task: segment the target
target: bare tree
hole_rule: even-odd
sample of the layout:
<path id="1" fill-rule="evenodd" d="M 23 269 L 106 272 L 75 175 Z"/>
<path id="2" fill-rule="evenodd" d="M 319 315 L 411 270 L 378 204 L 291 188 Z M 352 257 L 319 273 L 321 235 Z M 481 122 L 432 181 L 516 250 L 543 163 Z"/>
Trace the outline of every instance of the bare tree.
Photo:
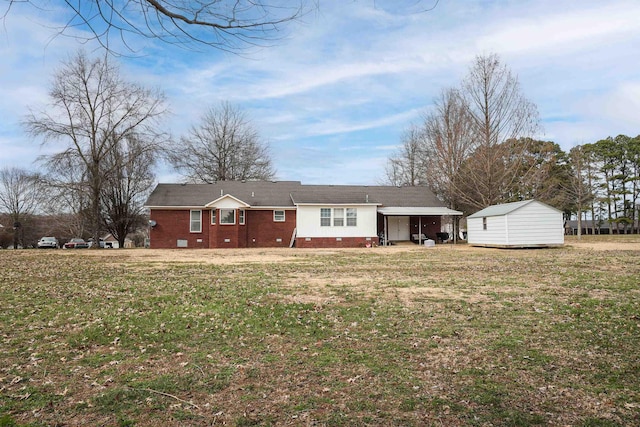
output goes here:
<path id="1" fill-rule="evenodd" d="M 108 184 L 103 187 L 102 192 L 103 217 L 105 228 L 119 241 L 119 247 L 123 248 L 128 234 L 143 226 L 146 218 L 143 211 L 143 206 L 155 179 L 153 171 L 155 153 L 153 148 L 133 136 L 124 139 L 110 151 L 105 160 L 105 168 L 111 172 L 106 175 Z"/>
<path id="2" fill-rule="evenodd" d="M 121 79 L 118 68 L 111 64 L 106 59 L 90 59 L 81 51 L 74 57 L 63 63 L 62 67 L 55 75 L 49 95 L 51 103 L 47 108 L 38 113 L 31 112 L 24 124 L 31 135 L 43 138 L 44 142 L 59 141 L 67 146 L 64 150 L 41 159 L 52 175 L 71 177 L 73 182 L 67 182 L 68 188 L 83 192 L 89 207 L 90 233 L 94 240 L 98 243 L 103 222 L 101 207 L 101 194 L 114 170 L 108 168 L 107 158 L 121 144 L 133 135 L 148 146 L 160 148 L 167 140 L 167 136 L 160 131 L 159 120 L 166 112 L 163 95 Z M 70 176 L 58 173 L 64 168 L 78 168 L 78 172 Z"/>
<path id="3" fill-rule="evenodd" d="M 470 118 L 465 101 L 458 90 L 451 88 L 442 91 L 441 95 L 435 100 L 432 112 L 425 116 L 423 124 L 423 145 L 424 161 L 426 172 L 426 183 L 440 199 L 446 202 L 450 209 L 459 210 L 463 208 L 460 190 L 463 186 L 461 171 L 465 163 L 471 154 L 474 147 L 474 140 L 470 131 Z M 454 241 L 457 240 L 460 217 L 454 216 L 452 220 Z"/>
<path id="4" fill-rule="evenodd" d="M 193 126 L 189 132 L 171 151 L 169 159 L 173 166 L 188 179 L 192 182 L 211 183 L 218 181 L 241 180 L 272 180 L 275 176 L 275 171 L 272 167 L 268 145 L 260 140 L 258 133 L 240 109 L 226 102 L 222 102 L 218 107 L 211 107 L 203 116 L 199 126 Z"/>
<path id="5" fill-rule="evenodd" d="M 55 171 L 41 178 L 47 192 L 47 202 L 51 211 L 61 213 L 57 220 L 57 228 L 63 231 L 64 237 L 85 237 L 90 227 L 90 207 L 89 192 L 87 188 L 86 170 L 76 156 L 67 156 L 56 159 Z"/>
<path id="6" fill-rule="evenodd" d="M 233 52 L 240 52 L 251 46 L 265 46 L 283 37 L 285 24 L 300 17 L 309 10 L 306 0 L 212 0 L 208 1 L 192 0 L 63 0 L 70 12 L 70 18 L 62 28 L 58 29 L 60 34 L 71 34 L 71 30 L 78 27 L 86 29 L 90 35 L 85 37 L 83 41 L 95 40 L 102 46 L 112 53 L 120 53 L 122 43 L 128 51 L 136 51 L 131 42 L 135 39 L 153 39 L 187 48 L 202 46 Z M 49 5 L 48 0 L 9 0 L 5 17 L 14 4 L 27 2 L 39 9 L 46 10 Z M 73 37 L 83 39 L 79 32 L 74 32 Z"/>
<path id="7" fill-rule="evenodd" d="M 28 221 L 38 210 L 43 197 L 43 193 L 42 188 L 39 183 L 39 176 L 22 169 L 5 167 L 0 170 L 0 209 L 8 214 L 13 223 L 14 233 L 13 245 L 15 250 L 20 245 L 24 246 L 24 230 Z"/>
<path id="8" fill-rule="evenodd" d="M 486 56 L 478 56 L 462 85 L 462 91 L 468 110 L 472 135 L 475 140 L 476 148 L 473 154 L 465 164 L 463 171 L 467 185 L 459 194 L 463 201 L 474 208 L 483 208 L 501 201 L 518 185 L 522 171 L 521 164 L 513 159 L 520 159 L 527 148 L 526 144 L 510 144 L 506 141 L 515 141 L 535 134 L 539 126 L 539 119 L 536 106 L 523 96 L 517 79 L 496 54 Z"/>
<path id="9" fill-rule="evenodd" d="M 453 209 L 460 209 L 459 190 L 462 186 L 460 171 L 472 152 L 475 142 L 470 131 L 470 119 L 467 107 L 458 89 L 447 89 L 435 100 L 433 111 L 424 118 L 424 145 L 423 150 L 426 154 L 427 181 L 432 190 Z"/>
<path id="10" fill-rule="evenodd" d="M 402 138 L 402 144 L 395 154 L 389 159 L 385 168 L 386 183 L 396 186 L 411 186 L 424 185 L 426 180 L 426 166 L 424 162 L 424 155 L 423 140 L 424 138 L 423 129 L 416 125 L 412 125 L 409 129 L 404 132 Z"/>
<path id="11" fill-rule="evenodd" d="M 529 149 L 530 138 L 538 129 L 539 121 L 536 107 L 522 95 L 517 79 L 496 55 L 478 56 L 459 89 L 446 89 L 436 101 L 432 111 L 426 115 L 421 126 L 411 128 L 403 138 L 403 147 L 391 157 L 385 170 L 387 182 L 398 185 L 427 185 L 453 209 L 469 212 L 519 196 L 523 188 L 533 185 L 530 181 L 542 179 L 544 170 L 537 161 L 540 153 L 532 153 Z"/>

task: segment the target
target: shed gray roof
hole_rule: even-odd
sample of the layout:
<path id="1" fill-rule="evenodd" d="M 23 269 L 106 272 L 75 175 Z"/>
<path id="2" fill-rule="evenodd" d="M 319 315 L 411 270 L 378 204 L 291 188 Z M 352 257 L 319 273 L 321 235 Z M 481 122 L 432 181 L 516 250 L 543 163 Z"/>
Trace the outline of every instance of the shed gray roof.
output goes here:
<path id="1" fill-rule="evenodd" d="M 557 209 L 547 205 L 543 203 L 532 199 L 533 200 L 529 200 L 493 205 L 483 209 L 467 217 L 469 218 L 488 217 L 497 216 L 501 216 L 506 215 L 522 207 L 534 202 L 541 204 L 557 211 Z"/>
<path id="2" fill-rule="evenodd" d="M 249 181 L 245 182 L 235 181 L 223 181 L 211 184 L 158 184 L 145 203 L 147 207 L 201 207 L 225 195 L 230 195 L 254 207 L 293 207 L 298 204 L 370 204 L 389 207 L 444 207 L 445 205 L 426 187 L 362 186 L 336 185 L 303 185 L 298 181 Z"/>

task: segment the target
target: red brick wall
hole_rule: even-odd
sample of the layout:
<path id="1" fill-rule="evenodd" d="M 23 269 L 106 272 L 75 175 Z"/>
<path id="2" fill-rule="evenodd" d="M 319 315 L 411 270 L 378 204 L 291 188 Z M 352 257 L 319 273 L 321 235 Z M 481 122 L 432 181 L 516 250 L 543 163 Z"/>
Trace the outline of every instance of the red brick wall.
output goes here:
<path id="1" fill-rule="evenodd" d="M 436 233 L 441 231 L 441 216 L 427 216 L 421 218 L 422 232 L 429 238 L 437 242 Z M 411 217 L 410 222 L 411 234 L 417 234 L 419 229 L 420 221 L 419 217 Z"/>
<path id="2" fill-rule="evenodd" d="M 296 247 L 301 248 L 342 248 L 365 247 L 368 245 L 378 245 L 378 237 L 372 237 L 370 241 L 363 237 L 343 237 L 341 241 L 338 240 L 334 237 L 330 238 L 324 237 L 314 237 L 307 241 L 304 237 L 296 239 Z"/>
<path id="3" fill-rule="evenodd" d="M 247 225 L 241 225 L 237 223 L 238 219 L 236 215 L 236 224 L 229 225 L 225 224 L 209 224 L 211 237 L 210 248 L 239 248 L 246 247 L 245 239 L 243 239 L 243 233 Z"/>
<path id="4" fill-rule="evenodd" d="M 150 219 L 156 221 L 156 226 L 151 228 L 150 235 L 150 248 L 177 248 L 177 239 L 187 240 L 187 248 L 234 248 L 257 247 L 288 247 L 294 230 L 296 226 L 296 212 L 292 210 L 285 210 L 285 222 L 273 222 L 273 210 L 245 210 L 245 225 L 238 224 L 240 214 L 236 213 L 236 224 L 231 225 L 211 224 L 210 210 L 202 210 L 202 217 L 203 233 L 189 233 L 189 226 L 190 216 L 189 210 L 155 210 L 151 211 Z"/>
<path id="5" fill-rule="evenodd" d="M 209 226 L 210 220 L 209 211 L 202 210 L 202 233 L 192 233 L 189 231 L 190 217 L 190 210 L 157 210 L 153 209 L 150 214 L 150 219 L 156 222 L 156 225 L 150 229 L 150 248 L 177 248 L 177 240 L 187 240 L 187 248 L 209 248 Z M 201 242 L 197 242 L 200 238 Z"/>
<path id="6" fill-rule="evenodd" d="M 273 222 L 273 210 L 252 210 L 247 212 L 246 247 L 289 247 L 292 235 L 296 225 L 296 210 L 285 210 L 285 222 Z"/>
<path id="7" fill-rule="evenodd" d="M 230 225 L 210 224 L 210 211 L 202 210 L 202 233 L 189 233 L 190 210 L 151 210 L 150 219 L 156 221 L 156 226 L 150 229 L 150 248 L 177 248 L 177 239 L 186 240 L 188 248 L 223 248 L 268 247 L 288 247 L 296 224 L 296 210 L 285 210 L 285 222 L 273 222 L 273 210 L 245 210 L 245 225 L 236 224 Z M 305 248 L 315 248 L 364 247 L 368 244 L 378 244 L 378 237 L 372 237 L 371 241 L 363 237 L 352 238 L 344 237 L 340 242 L 334 238 L 312 238 L 309 242 L 302 238 L 296 238 L 296 247 Z M 441 219 L 438 215 L 430 217 L 422 217 L 422 231 L 428 237 L 437 241 L 436 233 L 441 231 Z M 419 217 L 412 217 L 410 223 L 411 233 L 418 233 Z M 378 224 L 380 231 L 384 229 L 380 214 Z M 229 242 L 224 241 L 229 238 Z"/>

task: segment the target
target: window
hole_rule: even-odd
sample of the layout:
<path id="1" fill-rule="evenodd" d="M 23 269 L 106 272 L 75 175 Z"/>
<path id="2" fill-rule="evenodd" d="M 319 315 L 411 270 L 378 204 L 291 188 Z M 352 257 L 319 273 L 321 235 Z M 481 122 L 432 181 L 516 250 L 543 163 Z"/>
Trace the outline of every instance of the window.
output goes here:
<path id="1" fill-rule="evenodd" d="M 347 208 L 346 211 L 347 218 L 347 222 L 346 225 L 349 226 L 357 226 L 357 209 L 355 208 Z"/>
<path id="2" fill-rule="evenodd" d="M 235 224 L 235 209 L 220 209 L 220 216 L 219 218 L 220 224 L 231 225 Z"/>
<path id="3" fill-rule="evenodd" d="M 344 226 L 344 208 L 334 208 L 334 216 L 333 225 L 337 227 L 340 226 Z"/>
<path id="4" fill-rule="evenodd" d="M 321 218 L 320 225 L 323 226 L 330 226 L 331 224 L 331 209 L 329 208 L 321 208 L 320 211 L 320 220 Z"/>
<path id="5" fill-rule="evenodd" d="M 216 224 L 216 209 L 212 209 L 211 214 L 211 225 Z"/>
<path id="6" fill-rule="evenodd" d="M 202 211 L 200 210 L 191 210 L 190 213 L 190 232 L 194 233 L 198 233 L 202 232 Z"/>
<path id="7" fill-rule="evenodd" d="M 239 223 L 240 225 L 244 225 L 245 223 L 245 210 L 239 210 Z"/>
<path id="8" fill-rule="evenodd" d="M 482 222 L 483 226 L 483 230 L 487 230 L 487 218 L 485 217 L 483 217 Z"/>
<path id="9" fill-rule="evenodd" d="M 274 210 L 273 213 L 273 221 L 276 222 L 284 222 L 285 220 L 285 211 L 283 210 Z"/>

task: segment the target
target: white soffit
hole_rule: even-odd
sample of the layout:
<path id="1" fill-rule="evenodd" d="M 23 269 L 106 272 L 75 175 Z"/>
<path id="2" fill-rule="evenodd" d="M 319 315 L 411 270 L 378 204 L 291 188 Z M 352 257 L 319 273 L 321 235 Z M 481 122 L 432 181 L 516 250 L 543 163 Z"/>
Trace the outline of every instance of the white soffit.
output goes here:
<path id="1" fill-rule="evenodd" d="M 209 208 L 210 207 L 215 207 L 223 201 L 232 201 L 240 207 L 247 207 L 251 206 L 251 205 L 229 194 L 226 194 L 206 204 L 205 207 Z"/>
<path id="2" fill-rule="evenodd" d="M 463 215 L 462 212 L 443 207 L 384 207 L 382 208 L 378 208 L 378 213 L 390 216 L 428 216 L 451 215 Z"/>

